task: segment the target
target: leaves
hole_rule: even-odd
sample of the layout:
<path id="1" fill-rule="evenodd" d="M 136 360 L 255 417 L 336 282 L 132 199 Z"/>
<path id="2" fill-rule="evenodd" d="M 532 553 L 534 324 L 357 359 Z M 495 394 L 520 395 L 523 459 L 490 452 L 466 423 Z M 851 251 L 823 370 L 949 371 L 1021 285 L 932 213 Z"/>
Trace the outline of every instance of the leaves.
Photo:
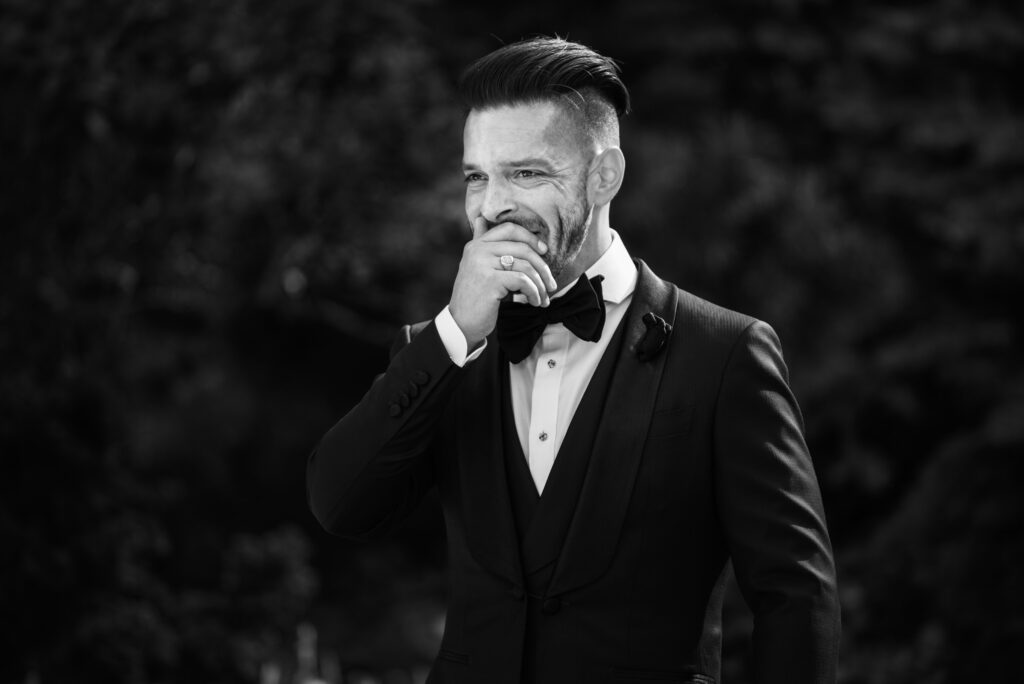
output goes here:
<path id="1" fill-rule="evenodd" d="M 1021 258 L 1024 247 L 1024 140 L 1016 70 L 1024 50 L 1024 21 L 1001 2 L 918 4 L 729 1 L 713 5 L 646 0 L 568 3 L 503 11 L 457 0 L 274 3 L 252 0 L 34 3 L 6 0 L 0 35 L 0 221 L 9 243 L 0 255 L 0 444 L 8 470 L 0 486 L 0 528 L 13 552 L 0 566 L 4 653 L 0 679 L 66 681 L 74 673 L 104 681 L 255 680 L 263 656 L 288 662 L 294 628 L 316 595 L 326 646 L 368 665 L 427 658 L 437 634 L 441 529 L 428 506 L 397 544 L 355 549 L 322 537 L 305 512 L 301 470 L 309 446 L 369 385 L 397 323 L 431 317 L 447 300 L 466 232 L 458 172 L 462 115 L 453 87 L 462 66 L 499 44 L 544 30 L 586 42 L 620 60 L 636 109 L 622 124 L 629 172 L 611 218 L 633 254 L 688 290 L 768 320 L 781 333 L 828 507 L 847 612 L 845 681 L 956 681 L 1011 672 L 1023 593 L 1013 573 L 1021 553 L 1014 458 L 1022 445 Z M 743 619 L 730 612 L 728 643 L 737 643 Z M 744 661 L 731 650 L 726 670 L 739 681 Z M 404 619 L 421 628 L 391 638 Z"/>

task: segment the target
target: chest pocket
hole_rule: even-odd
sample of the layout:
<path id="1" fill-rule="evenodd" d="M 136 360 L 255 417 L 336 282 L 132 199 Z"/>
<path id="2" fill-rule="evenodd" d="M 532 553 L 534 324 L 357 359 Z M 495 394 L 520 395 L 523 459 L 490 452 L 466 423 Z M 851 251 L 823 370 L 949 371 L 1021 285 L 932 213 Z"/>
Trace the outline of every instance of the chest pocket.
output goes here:
<path id="1" fill-rule="evenodd" d="M 648 435 L 648 440 L 658 440 L 682 437 L 688 432 L 692 421 L 693 411 L 693 404 L 687 404 L 682 407 L 657 411 L 653 414 Z"/>

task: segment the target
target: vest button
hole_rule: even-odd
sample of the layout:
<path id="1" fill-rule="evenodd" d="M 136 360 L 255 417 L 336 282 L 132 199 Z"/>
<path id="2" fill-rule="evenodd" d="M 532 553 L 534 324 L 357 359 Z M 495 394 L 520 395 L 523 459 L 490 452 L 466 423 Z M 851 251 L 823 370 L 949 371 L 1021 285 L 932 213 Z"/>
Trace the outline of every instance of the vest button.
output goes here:
<path id="1" fill-rule="evenodd" d="M 514 586 L 510 591 L 512 598 L 517 601 L 522 601 L 526 595 L 522 587 Z"/>
<path id="2" fill-rule="evenodd" d="M 547 598 L 542 605 L 542 613 L 549 616 L 558 613 L 561 607 L 561 601 L 557 598 Z"/>

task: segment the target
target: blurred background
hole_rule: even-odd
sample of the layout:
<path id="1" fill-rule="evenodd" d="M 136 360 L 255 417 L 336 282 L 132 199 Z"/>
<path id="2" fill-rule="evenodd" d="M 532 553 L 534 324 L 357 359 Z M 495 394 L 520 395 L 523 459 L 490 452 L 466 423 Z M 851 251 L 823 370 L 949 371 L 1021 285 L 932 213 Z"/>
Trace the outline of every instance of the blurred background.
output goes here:
<path id="1" fill-rule="evenodd" d="M 844 612 L 843 683 L 1021 681 L 1024 640 L 1024 305 L 1024 88 L 1024 15 L 1018 3 L 957 0 L 902 2 L 599 0 L 519 4 L 497 10 L 461 0 L 48 0 L 0 0 L 0 682 L 405 683 L 422 681 L 444 625 L 444 539 L 436 501 L 428 499 L 397 537 L 368 546 L 331 538 L 318 527 L 305 506 L 304 466 L 311 447 L 383 370 L 396 325 L 433 316 L 446 303 L 466 233 L 460 173 L 462 110 L 452 93 L 461 68 L 502 43 L 543 32 L 578 40 L 620 60 L 636 109 L 622 124 L 629 173 L 611 217 L 633 254 L 689 291 L 771 322 L 783 341 L 821 483 L 839 565 Z M 734 591 L 727 604 L 725 682 L 750 682 L 745 643 L 751 619 Z"/>

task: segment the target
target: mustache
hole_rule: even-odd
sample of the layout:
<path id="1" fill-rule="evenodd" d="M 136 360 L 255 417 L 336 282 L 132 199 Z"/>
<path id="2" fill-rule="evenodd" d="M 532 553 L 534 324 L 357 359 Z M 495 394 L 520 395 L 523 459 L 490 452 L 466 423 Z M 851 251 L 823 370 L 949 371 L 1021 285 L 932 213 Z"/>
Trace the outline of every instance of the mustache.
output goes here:
<path id="1" fill-rule="evenodd" d="M 511 216 L 495 222 L 490 221 L 485 219 L 488 231 L 498 226 L 506 223 L 510 223 L 518 225 L 532 232 L 542 232 L 547 231 L 548 227 L 544 221 L 538 217 L 522 216 Z"/>

